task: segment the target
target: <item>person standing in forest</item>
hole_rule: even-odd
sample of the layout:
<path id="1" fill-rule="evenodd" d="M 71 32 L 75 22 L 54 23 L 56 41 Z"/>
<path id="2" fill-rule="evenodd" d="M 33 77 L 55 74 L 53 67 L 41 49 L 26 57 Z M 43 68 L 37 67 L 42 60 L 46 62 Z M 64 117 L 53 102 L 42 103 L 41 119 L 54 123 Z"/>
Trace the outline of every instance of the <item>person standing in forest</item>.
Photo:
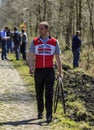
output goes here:
<path id="1" fill-rule="evenodd" d="M 28 43 L 26 31 L 25 33 L 24 29 L 22 29 L 21 32 L 21 43 L 20 48 L 22 55 L 23 60 L 26 60 L 26 44 Z"/>
<path id="2" fill-rule="evenodd" d="M 2 60 L 7 59 L 8 61 L 7 54 L 7 40 L 11 38 L 8 36 L 7 35 L 8 27 L 4 27 L 4 29 L 0 31 L 0 37 L 2 50 L 1 58 Z"/>
<path id="3" fill-rule="evenodd" d="M 28 57 L 28 61 L 30 73 L 31 74 L 32 74 L 34 69 L 34 77 L 36 93 L 37 105 L 38 114 L 38 118 L 41 119 L 43 118 L 44 102 L 43 93 L 45 88 L 45 99 L 46 115 L 47 123 L 50 123 L 52 120 L 52 113 L 53 95 L 53 87 L 55 78 L 55 74 L 53 66 L 53 57 L 55 54 L 56 62 L 57 60 L 58 70 L 59 74 L 57 75 L 62 76 L 62 68 L 60 56 L 61 53 L 59 45 L 59 42 L 54 38 L 49 35 L 49 30 L 50 28 L 48 23 L 44 21 L 42 23 L 41 21 L 38 27 L 39 31 L 39 36 L 33 39 L 30 46 L 30 52 Z M 35 66 L 33 66 L 33 59 L 35 62 Z M 34 59 L 35 56 L 35 61 Z"/>
<path id="4" fill-rule="evenodd" d="M 21 38 L 20 34 L 16 26 L 15 25 L 13 35 L 13 39 L 15 51 L 16 60 L 19 60 L 20 58 L 20 50 Z"/>
<path id="5" fill-rule="evenodd" d="M 80 55 L 81 45 L 82 43 L 79 37 L 80 35 L 80 31 L 78 31 L 80 30 L 76 31 L 76 35 L 73 36 L 72 41 L 72 46 L 73 60 L 73 66 L 74 68 L 79 67 L 79 63 Z"/>
<path id="6" fill-rule="evenodd" d="M 12 33 L 8 27 L 7 36 L 11 38 L 7 40 L 7 52 L 8 54 L 10 50 L 11 54 L 13 52 L 12 41 L 12 35 L 11 37 Z"/>

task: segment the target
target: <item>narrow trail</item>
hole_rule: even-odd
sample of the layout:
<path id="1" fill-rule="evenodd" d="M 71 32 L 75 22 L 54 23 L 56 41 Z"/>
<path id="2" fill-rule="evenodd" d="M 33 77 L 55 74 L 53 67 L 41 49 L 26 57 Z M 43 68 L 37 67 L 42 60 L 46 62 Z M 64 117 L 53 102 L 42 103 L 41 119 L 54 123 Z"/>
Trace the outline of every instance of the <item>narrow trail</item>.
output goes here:
<path id="1" fill-rule="evenodd" d="M 13 66 L 11 62 L 6 60 L 2 61 L 1 59 L 0 61 L 0 130 L 51 130 L 50 126 L 44 121 L 46 121 L 45 118 L 41 120 L 39 120 L 37 119 L 36 102 L 35 97 L 32 96 L 32 95 L 24 84 L 22 79 L 19 74 Z"/>

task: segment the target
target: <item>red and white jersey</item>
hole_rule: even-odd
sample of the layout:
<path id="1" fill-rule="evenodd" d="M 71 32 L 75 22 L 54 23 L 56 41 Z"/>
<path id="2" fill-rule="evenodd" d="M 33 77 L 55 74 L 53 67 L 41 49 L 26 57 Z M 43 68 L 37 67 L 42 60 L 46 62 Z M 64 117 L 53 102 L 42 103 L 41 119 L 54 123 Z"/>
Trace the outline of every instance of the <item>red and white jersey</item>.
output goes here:
<path id="1" fill-rule="evenodd" d="M 43 40 L 42 42 L 42 39 L 38 37 L 36 37 L 35 39 L 34 37 L 33 43 L 34 41 L 35 50 L 36 60 L 35 64 L 35 68 L 52 68 L 53 66 L 53 57 L 56 47 L 56 41 L 58 41 L 54 38 L 48 38 L 48 39 L 45 44 Z"/>

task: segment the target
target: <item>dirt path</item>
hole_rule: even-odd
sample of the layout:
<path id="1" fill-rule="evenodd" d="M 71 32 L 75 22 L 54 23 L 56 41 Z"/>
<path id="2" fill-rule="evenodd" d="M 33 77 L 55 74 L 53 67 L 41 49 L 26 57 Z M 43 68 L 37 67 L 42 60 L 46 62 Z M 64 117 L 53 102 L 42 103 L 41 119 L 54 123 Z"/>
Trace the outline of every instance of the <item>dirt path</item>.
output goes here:
<path id="1" fill-rule="evenodd" d="M 45 118 L 42 120 L 38 120 L 37 117 L 36 104 L 35 99 L 24 84 L 23 81 L 16 70 L 13 66 L 11 62 L 7 61 L 1 61 L 0 59 L 0 130 L 51 130 L 51 128 L 46 124 L 45 119 Z"/>

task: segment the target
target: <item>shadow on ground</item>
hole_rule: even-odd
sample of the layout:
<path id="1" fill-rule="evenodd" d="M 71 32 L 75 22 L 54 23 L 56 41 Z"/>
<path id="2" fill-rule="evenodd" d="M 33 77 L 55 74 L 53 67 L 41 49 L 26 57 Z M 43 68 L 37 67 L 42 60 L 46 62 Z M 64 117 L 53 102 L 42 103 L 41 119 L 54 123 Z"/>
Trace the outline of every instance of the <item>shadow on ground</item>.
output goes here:
<path id="1" fill-rule="evenodd" d="M 22 91 L 22 93 L 18 93 L 10 92 L 11 93 L 4 94 L 0 94 L 0 102 L 7 102 L 7 103 L 12 101 L 15 102 L 21 102 L 19 103 L 24 102 L 25 102 L 29 103 L 34 102 L 36 98 L 35 99 L 35 95 L 31 94 L 29 94 L 29 97 L 27 93 L 23 93 Z"/>
<path id="2" fill-rule="evenodd" d="M 34 125 L 45 126 L 43 125 L 47 126 L 47 125 L 46 121 L 43 121 L 42 119 L 42 121 L 37 118 L 33 118 L 33 119 L 24 120 L 18 121 L 12 121 L 4 122 L 0 122 L 0 126 L 7 125 L 13 126 L 26 125 L 33 125 L 36 124 Z M 33 123 L 33 121 L 34 121 L 34 122 Z"/>

